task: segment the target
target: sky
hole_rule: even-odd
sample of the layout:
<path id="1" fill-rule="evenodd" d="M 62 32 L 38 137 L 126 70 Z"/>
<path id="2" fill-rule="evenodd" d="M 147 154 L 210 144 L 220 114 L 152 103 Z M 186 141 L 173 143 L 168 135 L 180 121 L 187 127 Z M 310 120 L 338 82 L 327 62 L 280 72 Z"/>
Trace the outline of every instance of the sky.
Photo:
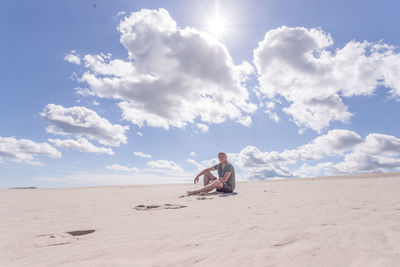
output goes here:
<path id="1" fill-rule="evenodd" d="M 191 183 L 198 172 L 217 163 L 217 152 L 224 151 L 235 168 L 237 181 L 242 181 L 380 172 L 394 172 L 400 169 L 400 126 L 397 119 L 400 109 L 400 29 L 396 20 L 400 3 L 394 0 L 368 1 L 287 1 L 199 1 L 20 1 L 0 2 L 0 49 L 2 56 L 0 63 L 0 188 L 31 186 L 47 188 L 102 185 Z"/>

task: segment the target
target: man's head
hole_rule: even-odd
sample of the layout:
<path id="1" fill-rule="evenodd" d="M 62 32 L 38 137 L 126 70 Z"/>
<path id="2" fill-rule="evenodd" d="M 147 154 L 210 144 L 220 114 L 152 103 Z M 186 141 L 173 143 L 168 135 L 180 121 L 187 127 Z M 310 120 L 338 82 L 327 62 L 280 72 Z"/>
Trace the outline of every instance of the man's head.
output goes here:
<path id="1" fill-rule="evenodd" d="M 218 154 L 218 158 L 221 164 L 222 163 L 226 163 L 227 161 L 227 155 L 223 152 L 219 152 Z"/>

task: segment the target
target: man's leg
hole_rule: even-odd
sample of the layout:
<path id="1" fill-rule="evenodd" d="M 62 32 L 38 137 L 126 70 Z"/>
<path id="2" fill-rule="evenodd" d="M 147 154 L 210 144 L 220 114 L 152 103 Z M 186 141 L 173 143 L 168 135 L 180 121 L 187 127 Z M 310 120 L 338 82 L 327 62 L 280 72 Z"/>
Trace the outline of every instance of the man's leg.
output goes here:
<path id="1" fill-rule="evenodd" d="M 187 192 L 189 196 L 190 195 L 197 194 L 205 192 L 209 192 L 217 188 L 220 189 L 223 187 L 223 183 L 221 181 L 217 180 L 209 184 L 203 188 L 198 190 L 193 191 L 189 191 Z"/>
<path id="2" fill-rule="evenodd" d="M 203 182 L 204 180 L 204 186 L 207 186 L 211 181 L 216 179 L 216 178 L 211 172 L 207 171 L 204 175 Z"/>

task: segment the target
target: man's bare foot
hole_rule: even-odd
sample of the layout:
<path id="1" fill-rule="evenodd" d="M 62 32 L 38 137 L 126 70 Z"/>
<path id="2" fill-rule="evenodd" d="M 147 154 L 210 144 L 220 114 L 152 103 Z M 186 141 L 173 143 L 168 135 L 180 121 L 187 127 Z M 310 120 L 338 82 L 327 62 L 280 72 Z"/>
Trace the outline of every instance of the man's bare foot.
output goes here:
<path id="1" fill-rule="evenodd" d="M 187 191 L 187 196 L 189 196 L 195 194 L 193 191 Z"/>

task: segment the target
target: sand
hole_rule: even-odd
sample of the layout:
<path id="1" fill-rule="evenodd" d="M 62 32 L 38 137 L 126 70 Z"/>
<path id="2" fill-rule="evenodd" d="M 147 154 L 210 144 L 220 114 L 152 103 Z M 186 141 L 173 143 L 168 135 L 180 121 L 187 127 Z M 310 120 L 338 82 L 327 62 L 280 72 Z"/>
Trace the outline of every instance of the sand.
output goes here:
<path id="1" fill-rule="evenodd" d="M 142 186 L 120 186 L 50 189 L 0 189 L 0 266 L 364 266 L 400 266 L 400 174 L 374 174 L 368 175 L 326 178 L 273 180 L 246 182 L 237 182 L 236 194 L 212 194 L 201 196 L 178 197 L 188 190 L 200 189 L 200 185 L 189 184 Z"/>

